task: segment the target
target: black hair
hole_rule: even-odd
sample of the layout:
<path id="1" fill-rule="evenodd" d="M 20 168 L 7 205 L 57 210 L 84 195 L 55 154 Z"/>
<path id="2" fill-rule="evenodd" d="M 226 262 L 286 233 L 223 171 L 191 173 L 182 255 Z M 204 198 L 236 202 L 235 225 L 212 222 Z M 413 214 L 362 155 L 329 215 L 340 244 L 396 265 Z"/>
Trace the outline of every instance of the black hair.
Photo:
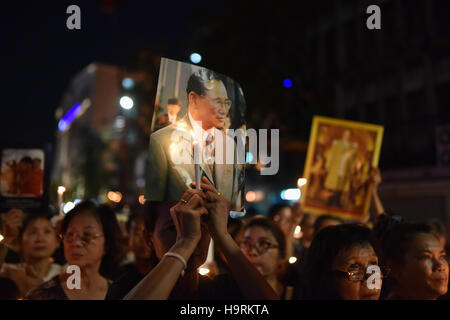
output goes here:
<path id="1" fill-rule="evenodd" d="M 125 252 L 124 251 L 124 247 L 122 241 L 122 235 L 120 227 L 117 220 L 115 212 L 112 208 L 105 204 L 98 205 L 89 200 L 78 203 L 73 209 L 67 213 L 62 222 L 61 227 L 61 232 L 64 234 L 67 230 L 72 219 L 80 214 L 86 213 L 90 214 L 102 225 L 105 242 L 105 255 L 103 256 L 99 272 L 106 278 L 112 278 L 114 273 L 117 269 Z"/>
<path id="2" fill-rule="evenodd" d="M 446 227 L 445 226 L 440 220 L 436 219 L 431 219 L 426 223 L 438 237 L 446 237 L 447 233 Z"/>
<path id="3" fill-rule="evenodd" d="M 335 216 L 329 215 L 320 215 L 316 220 L 314 224 L 314 234 L 317 235 L 317 234 L 326 220 L 331 220 L 336 221 L 340 223 L 344 223 L 342 219 Z"/>
<path id="4" fill-rule="evenodd" d="M 24 219 L 22 223 L 22 226 L 19 231 L 19 237 L 17 238 L 21 239 L 27 227 L 34 221 L 38 219 L 44 219 L 50 221 L 50 220 L 52 216 L 52 212 L 48 209 L 30 209 L 25 211 L 25 215 Z"/>
<path id="5" fill-rule="evenodd" d="M 180 105 L 180 103 L 179 99 L 175 98 L 171 98 L 169 99 L 168 100 L 168 105 Z"/>
<path id="6" fill-rule="evenodd" d="M 276 215 L 283 209 L 287 207 L 291 208 L 290 204 L 286 202 L 281 202 L 271 206 L 268 211 L 267 216 L 269 218 L 273 220 Z"/>
<path id="7" fill-rule="evenodd" d="M 32 164 L 33 161 L 31 157 L 27 156 L 25 156 L 19 161 L 21 162 L 25 162 L 31 164 Z"/>
<path id="8" fill-rule="evenodd" d="M 405 264 L 405 255 L 411 247 L 413 239 L 419 234 L 423 233 L 427 234 L 431 234 L 438 239 L 438 237 L 430 226 L 422 223 L 403 222 L 391 225 L 384 233 L 382 238 L 379 240 L 380 244 L 381 253 L 384 263 L 388 263 L 395 262 L 401 265 Z"/>
<path id="9" fill-rule="evenodd" d="M 305 298 L 326 300 L 333 299 L 340 299 L 336 285 L 335 276 L 332 269 L 333 262 L 338 255 L 343 250 L 348 249 L 355 245 L 369 245 L 374 246 L 374 242 L 371 230 L 365 226 L 354 224 L 344 224 L 335 226 L 329 226 L 320 231 L 313 240 L 307 254 L 305 261 Z"/>
<path id="10" fill-rule="evenodd" d="M 245 224 L 243 228 L 243 232 L 252 227 L 260 227 L 267 231 L 271 232 L 275 238 L 278 244 L 281 258 L 284 259 L 286 256 L 286 240 L 285 236 L 283 232 L 278 225 L 271 220 L 267 218 L 263 217 L 254 217 Z"/>
<path id="11" fill-rule="evenodd" d="M 219 80 L 223 82 L 222 76 L 211 70 L 205 69 L 200 69 L 199 71 L 192 73 L 188 80 L 186 90 L 187 95 L 189 96 L 190 92 L 194 92 L 199 95 L 205 95 L 208 90 L 206 82 L 212 80 Z"/>

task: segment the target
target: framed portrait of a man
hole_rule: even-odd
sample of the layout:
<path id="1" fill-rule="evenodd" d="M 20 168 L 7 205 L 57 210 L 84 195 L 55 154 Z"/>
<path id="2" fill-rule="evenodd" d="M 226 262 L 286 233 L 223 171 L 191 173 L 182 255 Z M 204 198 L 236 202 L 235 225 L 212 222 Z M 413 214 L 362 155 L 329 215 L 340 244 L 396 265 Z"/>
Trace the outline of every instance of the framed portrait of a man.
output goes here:
<path id="1" fill-rule="evenodd" d="M 329 118 L 320 116 L 314 116 L 311 131 L 308 147 L 304 173 L 307 183 L 303 186 L 301 200 L 305 211 L 318 214 L 330 214 L 349 219 L 366 220 L 371 202 L 370 185 L 372 169 L 378 166 L 384 126 L 346 120 Z"/>
<path id="2" fill-rule="evenodd" d="M 240 85 L 228 77 L 206 68 L 165 58 L 161 58 L 161 63 L 154 112 L 152 120 L 147 173 L 145 199 L 151 201 L 164 201 L 174 203 L 179 201 L 182 195 L 196 180 L 199 175 L 207 177 L 216 188 L 231 204 L 231 210 L 241 211 L 243 207 L 243 192 L 245 176 L 245 160 L 241 164 L 237 159 L 239 142 L 245 143 L 245 100 Z M 236 137 L 235 132 L 241 132 Z"/>

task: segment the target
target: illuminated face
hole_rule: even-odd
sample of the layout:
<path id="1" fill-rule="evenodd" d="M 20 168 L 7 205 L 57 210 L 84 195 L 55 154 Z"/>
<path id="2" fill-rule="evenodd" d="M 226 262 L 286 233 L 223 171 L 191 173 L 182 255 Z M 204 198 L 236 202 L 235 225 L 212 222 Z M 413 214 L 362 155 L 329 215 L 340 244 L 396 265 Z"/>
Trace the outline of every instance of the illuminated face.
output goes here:
<path id="1" fill-rule="evenodd" d="M 393 266 L 393 272 L 395 272 L 396 278 L 401 291 L 405 294 L 417 299 L 435 299 L 447 292 L 448 288 L 448 284 L 449 268 L 444 248 L 438 239 L 431 234 L 421 233 L 416 236 L 412 241 L 409 251 L 405 253 L 403 266 Z"/>
<path id="2" fill-rule="evenodd" d="M 292 208 L 287 206 L 283 208 L 274 216 L 274 222 L 278 224 L 278 226 L 282 229 L 285 234 L 287 234 L 290 227 L 290 223 L 292 215 Z"/>
<path id="3" fill-rule="evenodd" d="M 102 227 L 98 220 L 88 213 L 81 213 L 72 218 L 64 235 L 64 255 L 69 265 L 76 265 L 81 268 L 92 267 L 100 268 L 101 262 L 105 252 L 105 240 Z M 81 234 L 86 237 L 91 239 L 88 241 L 83 241 Z"/>
<path id="4" fill-rule="evenodd" d="M 331 269 L 345 272 L 362 268 L 365 272 L 368 266 L 373 265 L 378 265 L 378 259 L 370 243 L 365 245 L 355 245 L 345 250 L 342 250 L 334 260 Z M 339 295 L 343 300 L 378 300 L 380 295 L 381 289 L 369 289 L 367 285 L 367 279 L 361 280 L 360 281 L 350 280 L 346 275 L 340 274 L 336 276 L 336 282 Z"/>
<path id="5" fill-rule="evenodd" d="M 178 114 L 180 110 L 181 107 L 178 105 L 174 104 L 170 104 L 167 106 L 168 114 L 171 114 L 169 115 L 174 116 Z"/>
<path id="6" fill-rule="evenodd" d="M 206 83 L 207 90 L 205 94 L 200 96 L 193 92 L 189 94 L 190 109 L 192 105 L 194 119 L 197 121 L 202 121 L 202 126 L 205 131 L 213 127 L 219 128 L 220 129 L 225 128 L 227 115 L 231 106 L 231 100 L 229 100 L 226 89 L 222 81 L 218 80 L 211 80 Z"/>
<path id="7" fill-rule="evenodd" d="M 245 232 L 240 246 L 244 254 L 248 259 L 258 270 L 264 277 L 270 277 L 276 275 L 278 269 L 282 262 L 282 258 L 279 251 L 277 242 L 274 236 L 270 231 L 258 226 L 254 226 L 247 229 Z M 258 242 L 261 250 L 266 252 L 259 252 L 255 246 Z M 271 245 L 277 246 L 273 248 Z"/>
<path id="8" fill-rule="evenodd" d="M 130 231 L 129 245 L 134 254 L 137 259 L 144 260 L 150 259 L 151 255 L 151 248 L 147 243 L 145 237 L 145 227 L 144 223 L 142 219 L 137 219 L 139 220 L 135 220 L 135 226 L 132 227 Z"/>
<path id="9" fill-rule="evenodd" d="M 22 253 L 26 260 L 33 259 L 42 259 L 51 257 L 58 246 L 58 242 L 57 238 L 56 233 L 51 223 L 48 219 L 42 218 L 38 218 L 28 224 L 25 230 L 22 235 L 21 242 Z"/>

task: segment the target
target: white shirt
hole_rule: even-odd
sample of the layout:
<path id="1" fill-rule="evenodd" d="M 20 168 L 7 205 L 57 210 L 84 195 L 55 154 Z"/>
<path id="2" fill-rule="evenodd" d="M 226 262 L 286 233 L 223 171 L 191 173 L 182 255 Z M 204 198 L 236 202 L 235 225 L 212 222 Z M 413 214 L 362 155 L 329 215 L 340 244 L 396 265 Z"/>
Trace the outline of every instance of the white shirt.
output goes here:
<path id="1" fill-rule="evenodd" d="M 206 142 L 206 140 L 209 134 L 211 134 L 215 137 L 215 130 L 219 130 L 214 127 L 211 128 L 207 130 L 204 130 L 200 125 L 201 121 L 198 121 L 194 120 L 189 111 L 188 113 L 189 119 L 191 123 L 193 130 L 194 136 L 197 141 L 201 141 L 201 147 L 202 153 Z"/>
<path id="2" fill-rule="evenodd" d="M 173 124 L 177 121 L 177 115 L 171 115 L 169 112 L 168 114 L 168 118 L 170 123 Z"/>

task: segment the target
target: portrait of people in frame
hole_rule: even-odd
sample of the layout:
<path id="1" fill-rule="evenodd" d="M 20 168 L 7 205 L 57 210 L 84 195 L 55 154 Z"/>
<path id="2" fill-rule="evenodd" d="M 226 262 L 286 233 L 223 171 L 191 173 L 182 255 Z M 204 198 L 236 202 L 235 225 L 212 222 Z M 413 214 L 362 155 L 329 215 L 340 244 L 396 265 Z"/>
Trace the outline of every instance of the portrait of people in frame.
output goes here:
<path id="1" fill-rule="evenodd" d="M 318 214 L 330 214 L 350 219 L 366 220 L 370 204 L 370 192 L 369 188 L 372 169 L 378 166 L 384 126 L 316 116 L 313 119 L 304 172 L 307 183 L 303 186 L 301 200 L 305 211 Z"/>
<path id="2" fill-rule="evenodd" d="M 237 148 L 239 138 L 235 139 L 231 132 L 240 129 L 245 144 L 245 100 L 240 85 L 228 77 L 202 67 L 168 59 L 162 57 L 161 62 L 155 106 L 152 122 L 149 151 L 145 199 L 151 201 L 165 201 L 174 203 L 180 200 L 182 195 L 195 181 L 194 154 L 194 142 L 200 150 L 200 175 L 208 178 L 216 188 L 231 203 L 231 210 L 241 211 L 243 207 L 243 192 L 245 176 L 245 160 L 239 163 Z M 229 149 L 233 153 L 230 158 L 228 153 Z"/>
<path id="3" fill-rule="evenodd" d="M 42 196 L 44 191 L 44 151 L 37 149 L 3 149 L 1 155 L 1 170 L 0 191 L 1 197 L 9 197 L 32 198 Z"/>

